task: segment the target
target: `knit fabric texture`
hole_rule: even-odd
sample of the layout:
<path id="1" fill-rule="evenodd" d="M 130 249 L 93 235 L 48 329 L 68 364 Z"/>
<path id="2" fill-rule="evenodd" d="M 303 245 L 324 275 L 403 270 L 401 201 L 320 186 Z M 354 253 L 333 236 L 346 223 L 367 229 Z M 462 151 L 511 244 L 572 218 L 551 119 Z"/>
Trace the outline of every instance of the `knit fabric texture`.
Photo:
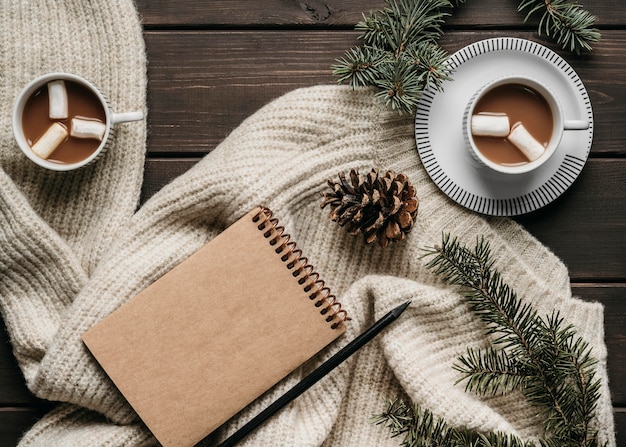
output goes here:
<path id="1" fill-rule="evenodd" d="M 146 62 L 139 20 L 131 1 L 48 1 L 45 6 L 33 1 L 2 1 L 0 34 L 2 41 L 0 215 L 0 310 L 29 390 L 41 398 L 61 402 L 23 436 L 20 446 L 141 446 L 158 444 L 84 346 L 80 335 L 202 246 L 257 204 L 269 206 L 351 315 L 346 334 L 246 408 L 215 435 L 213 441 L 221 441 L 392 308 L 409 299 L 413 301 L 401 319 L 243 441 L 241 446 L 396 446 L 400 442 L 369 418 L 383 410 L 386 399 L 403 395 L 454 425 L 513 433 L 530 440 L 542 435 L 542 422 L 519 395 L 485 399 L 464 391 L 452 363 L 469 348 L 486 347 L 485 329 L 454 288 L 445 286 L 425 268 L 423 248 L 439 244 L 444 231 L 471 245 L 484 236 L 491 245 L 498 269 L 519 295 L 546 316 L 555 309 L 591 344 L 602 384 L 595 423 L 602 441 L 615 446 L 613 417 L 607 375 L 602 306 L 572 297 L 567 269 L 558 258 L 510 218 L 486 218 L 459 207 L 438 190 L 423 168 L 416 151 L 412 119 L 383 108 L 369 90 L 353 91 L 347 87 L 322 86 L 299 89 L 271 102 L 246 120 L 211 153 L 135 211 L 140 190 L 145 148 L 145 123 L 120 124 L 113 147 L 96 164 L 74 173 L 52 173 L 36 167 L 19 152 L 10 129 L 11 103 L 20 89 L 32 78 L 49 71 L 69 71 L 83 75 L 106 92 L 117 111 L 145 110 Z M 421 202 L 416 224 L 406 240 L 383 249 L 352 236 L 327 218 L 328 211 L 320 209 L 320 192 L 326 189 L 326 180 L 355 167 L 366 173 L 371 167 L 405 173 L 416 187 Z"/>

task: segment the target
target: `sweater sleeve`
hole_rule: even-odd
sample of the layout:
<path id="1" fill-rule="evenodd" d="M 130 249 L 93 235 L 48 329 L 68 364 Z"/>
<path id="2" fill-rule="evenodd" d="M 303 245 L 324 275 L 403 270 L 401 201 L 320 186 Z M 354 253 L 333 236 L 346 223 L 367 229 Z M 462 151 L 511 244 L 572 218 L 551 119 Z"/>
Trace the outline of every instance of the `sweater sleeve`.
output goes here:
<path id="1" fill-rule="evenodd" d="M 0 170 L 0 260 L 0 308 L 12 342 L 15 355 L 30 389 L 35 392 L 34 381 L 40 363 L 58 328 L 64 313 L 87 280 L 87 276 L 75 254 L 60 236 L 48 226 L 31 207 L 26 198 L 4 172 Z"/>
<path id="2" fill-rule="evenodd" d="M 2 24 L 0 31 L 0 64 L 3 68 L 0 86 L 0 271 L 0 313 L 7 328 L 15 355 L 30 390 L 39 397 L 64 400 L 64 395 L 49 384 L 62 378 L 42 375 L 42 366 L 74 300 L 79 294 L 137 208 L 143 175 L 146 129 L 145 121 L 117 125 L 115 135 L 105 155 L 92 165 L 71 172 L 53 172 L 36 166 L 20 152 L 12 132 L 11 119 L 14 101 L 20 91 L 37 76 L 54 72 L 69 72 L 85 77 L 104 92 L 114 112 L 146 111 L 146 59 L 141 25 L 132 1 L 120 0 L 106 2 L 58 1 L 44 7 L 36 2 L 16 2 L 0 0 Z"/>
<path id="3" fill-rule="evenodd" d="M 159 445 L 156 441 L 140 423 L 128 425 L 116 425 L 109 422 L 100 414 L 69 404 L 60 404 L 59 406 L 47 414 L 32 427 L 19 443 L 19 447 L 46 447 L 57 446 L 90 447 L 96 445 L 145 447 Z"/>

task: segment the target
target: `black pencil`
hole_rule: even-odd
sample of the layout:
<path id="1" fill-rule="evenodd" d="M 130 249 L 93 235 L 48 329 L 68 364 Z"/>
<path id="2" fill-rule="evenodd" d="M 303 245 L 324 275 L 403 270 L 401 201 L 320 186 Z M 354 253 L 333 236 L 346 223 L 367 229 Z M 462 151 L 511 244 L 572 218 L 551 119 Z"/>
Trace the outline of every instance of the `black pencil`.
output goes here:
<path id="1" fill-rule="evenodd" d="M 364 345 L 372 339 L 391 323 L 397 319 L 412 301 L 408 301 L 393 309 L 376 322 L 369 328 L 308 375 L 292 388 L 225 440 L 217 447 L 232 447 L 278 411 L 288 404 L 313 385 L 357 351 Z"/>

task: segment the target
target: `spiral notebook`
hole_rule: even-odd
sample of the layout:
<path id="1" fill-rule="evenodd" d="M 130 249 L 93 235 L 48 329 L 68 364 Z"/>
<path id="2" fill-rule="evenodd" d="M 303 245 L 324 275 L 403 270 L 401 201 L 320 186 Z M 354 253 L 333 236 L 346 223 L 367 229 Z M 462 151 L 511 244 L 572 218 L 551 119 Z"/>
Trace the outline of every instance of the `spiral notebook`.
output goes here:
<path id="1" fill-rule="evenodd" d="M 346 312 L 268 209 L 255 208 L 199 250 L 85 333 L 82 340 L 124 396 L 163 446 L 192 446 L 200 441 L 345 331 Z"/>

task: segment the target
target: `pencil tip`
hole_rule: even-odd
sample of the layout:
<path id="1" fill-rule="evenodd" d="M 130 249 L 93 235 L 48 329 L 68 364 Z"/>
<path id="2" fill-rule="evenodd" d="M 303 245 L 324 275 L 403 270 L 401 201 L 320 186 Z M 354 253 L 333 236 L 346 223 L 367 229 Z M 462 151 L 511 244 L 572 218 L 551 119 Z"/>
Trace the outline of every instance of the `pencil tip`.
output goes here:
<path id="1" fill-rule="evenodd" d="M 411 304 L 412 300 L 409 300 L 398 306 L 392 311 L 396 317 L 399 317 L 410 304 Z"/>

